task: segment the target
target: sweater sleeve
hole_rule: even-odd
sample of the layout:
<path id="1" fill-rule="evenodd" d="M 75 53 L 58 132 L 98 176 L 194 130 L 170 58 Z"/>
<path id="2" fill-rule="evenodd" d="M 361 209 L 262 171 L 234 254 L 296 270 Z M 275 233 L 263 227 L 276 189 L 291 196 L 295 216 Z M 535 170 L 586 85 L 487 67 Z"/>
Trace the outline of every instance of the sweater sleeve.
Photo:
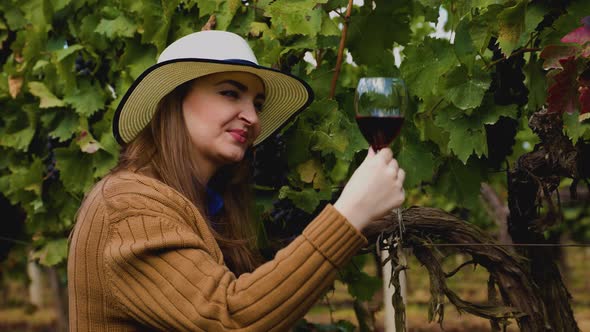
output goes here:
<path id="1" fill-rule="evenodd" d="M 113 295 L 127 315 L 144 325 L 162 330 L 191 331 L 283 331 L 291 327 L 295 321 L 301 318 L 331 284 L 336 276 L 336 271 L 362 246 L 366 243 L 366 239 L 355 229 L 331 206 L 327 206 L 292 243 L 277 253 L 274 259 L 264 264 L 251 273 L 244 274 L 237 278 L 225 265 L 218 263 L 201 237 L 184 224 L 159 215 L 143 215 L 129 216 L 111 225 L 105 253 L 105 264 Z"/>

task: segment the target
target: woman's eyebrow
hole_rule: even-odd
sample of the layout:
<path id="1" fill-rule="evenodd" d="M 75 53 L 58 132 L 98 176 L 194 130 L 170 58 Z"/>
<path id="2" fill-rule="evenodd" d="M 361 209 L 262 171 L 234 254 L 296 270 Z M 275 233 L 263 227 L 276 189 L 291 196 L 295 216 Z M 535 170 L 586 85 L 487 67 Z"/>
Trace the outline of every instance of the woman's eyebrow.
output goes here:
<path id="1" fill-rule="evenodd" d="M 230 84 L 232 85 L 242 92 L 246 92 L 248 91 L 248 87 L 244 84 L 235 80 L 227 79 L 229 80 L 224 80 L 217 83 L 216 86 L 223 84 Z M 257 98 L 265 99 L 265 95 L 262 93 L 258 93 L 255 98 L 259 99 Z"/>

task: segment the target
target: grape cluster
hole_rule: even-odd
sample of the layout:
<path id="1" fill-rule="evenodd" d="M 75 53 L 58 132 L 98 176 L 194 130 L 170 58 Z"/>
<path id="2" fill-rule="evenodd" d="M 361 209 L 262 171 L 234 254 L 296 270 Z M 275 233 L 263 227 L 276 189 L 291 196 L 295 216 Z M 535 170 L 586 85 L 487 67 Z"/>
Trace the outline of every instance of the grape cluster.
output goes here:
<path id="1" fill-rule="evenodd" d="M 44 162 L 46 166 L 46 174 L 45 179 L 50 180 L 57 180 L 59 176 L 59 170 L 55 168 L 56 164 L 55 154 L 54 153 L 55 143 L 54 139 L 49 138 L 47 142 L 46 146 L 48 153 L 47 157 L 45 158 Z"/>
<path id="2" fill-rule="evenodd" d="M 495 70 L 492 74 L 492 82 L 489 90 L 494 93 L 494 100 L 497 105 L 506 105 L 515 104 L 521 106 L 525 105 L 528 101 L 528 90 L 524 83 L 525 76 L 522 70 L 525 62 L 523 53 L 512 55 L 501 61 L 497 62 Z M 493 52 L 492 60 L 499 60 L 504 57 L 498 43 L 493 43 L 490 48 Z"/>
<path id="3" fill-rule="evenodd" d="M 495 70 L 492 74 L 492 81 L 489 92 L 493 93 L 495 105 L 506 105 L 515 104 L 520 107 L 524 105 L 528 102 L 528 90 L 524 83 L 525 77 L 522 69 L 525 63 L 524 58 L 522 54 L 514 55 L 504 59 L 502 52 L 496 39 L 492 38 L 489 44 L 488 48 L 493 51 L 493 55 L 492 60 L 498 61 L 496 65 Z M 495 169 L 500 169 L 506 158 L 513 153 L 513 147 L 516 142 L 515 138 L 518 128 L 518 121 L 512 118 L 502 117 L 494 124 L 485 126 L 488 150 L 487 159 L 489 166 Z M 516 118 L 520 116 L 515 114 Z"/>
<path id="4" fill-rule="evenodd" d="M 518 127 L 518 122 L 514 119 L 505 117 L 501 117 L 494 125 L 485 125 L 488 150 L 487 159 L 489 166 L 497 170 L 501 168 L 502 164 L 506 159 L 509 156 L 513 153 L 513 147 L 516 142 L 515 138 Z"/>
<path id="5" fill-rule="evenodd" d="M 286 147 L 282 135 L 276 135 L 266 139 L 266 140 L 255 148 L 253 161 L 252 163 L 254 183 L 258 185 L 275 188 L 279 188 L 287 183 L 288 166 L 285 160 L 286 152 Z"/>
<path id="6" fill-rule="evenodd" d="M 79 75 L 83 76 L 87 76 L 91 74 L 95 65 L 93 61 L 89 60 L 85 60 L 82 54 L 78 54 L 78 55 L 75 60 L 75 72 Z"/>

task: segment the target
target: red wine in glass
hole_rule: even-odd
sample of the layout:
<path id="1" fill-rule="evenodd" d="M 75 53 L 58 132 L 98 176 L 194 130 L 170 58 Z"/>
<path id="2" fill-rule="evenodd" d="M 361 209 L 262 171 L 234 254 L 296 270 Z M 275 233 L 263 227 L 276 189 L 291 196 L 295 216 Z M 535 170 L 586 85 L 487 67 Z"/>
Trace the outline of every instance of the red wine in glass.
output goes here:
<path id="1" fill-rule="evenodd" d="M 356 120 L 359 128 L 364 137 L 372 147 L 375 152 L 390 145 L 399 134 L 403 125 L 404 119 L 402 116 L 390 116 L 378 117 L 357 115 Z"/>
<path id="2" fill-rule="evenodd" d="M 355 102 L 356 120 L 362 134 L 374 150 L 377 151 L 390 145 L 393 141 L 400 133 L 404 120 L 404 114 L 408 104 L 408 96 L 405 84 L 402 79 L 391 77 L 362 77 L 359 81 L 355 93 Z"/>

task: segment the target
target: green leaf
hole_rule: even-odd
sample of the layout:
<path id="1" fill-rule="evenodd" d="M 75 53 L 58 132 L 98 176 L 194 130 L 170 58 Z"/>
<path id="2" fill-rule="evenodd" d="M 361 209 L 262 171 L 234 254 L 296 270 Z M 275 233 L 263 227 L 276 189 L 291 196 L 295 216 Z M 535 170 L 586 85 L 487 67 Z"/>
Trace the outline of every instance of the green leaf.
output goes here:
<path id="1" fill-rule="evenodd" d="M 116 18 L 111 20 L 102 18 L 94 31 L 98 33 L 106 36 L 107 38 L 112 39 L 120 37 L 133 37 L 133 36 L 137 30 L 137 25 L 130 19 L 122 15 Z"/>
<path id="2" fill-rule="evenodd" d="M 9 27 L 11 31 L 16 31 L 20 29 L 26 25 L 27 21 L 23 14 L 19 8 L 15 6 L 8 6 L 4 13 L 4 16 Z"/>
<path id="3" fill-rule="evenodd" d="M 315 189 L 309 188 L 302 189 L 301 191 L 297 191 L 287 186 L 283 186 L 279 191 L 279 199 L 288 199 L 292 201 L 295 206 L 309 213 L 313 212 L 322 200 L 328 200 L 332 197 L 330 191 L 316 191 Z"/>
<path id="4" fill-rule="evenodd" d="M 444 81 L 444 87 L 447 91 L 447 99 L 462 110 L 472 109 L 481 105 L 483 97 L 491 82 L 491 77 L 476 66 L 474 67 L 470 74 L 465 66 L 460 67 L 457 67 L 448 74 Z"/>
<path id="5" fill-rule="evenodd" d="M 51 240 L 46 244 L 39 250 L 33 253 L 33 258 L 38 259 L 41 264 L 48 266 L 53 266 L 63 261 L 67 258 L 68 240 L 67 238 L 61 238 L 63 239 Z"/>
<path id="6" fill-rule="evenodd" d="M 460 205 L 469 208 L 476 207 L 479 200 L 479 196 L 480 184 L 483 180 L 480 172 L 479 165 L 470 160 L 466 165 L 453 158 L 448 160 L 439 170 L 439 177 L 433 189 L 440 193 L 444 193 L 445 197 L 450 200 L 455 202 Z"/>
<path id="7" fill-rule="evenodd" d="M 401 142 L 401 147 L 396 157 L 399 163 L 400 167 L 406 171 L 406 176 L 404 186 L 406 188 L 412 188 L 419 185 L 424 181 L 430 181 L 435 173 L 438 166 L 433 152 L 434 150 L 429 142 L 421 142 L 403 132 L 399 139 Z"/>
<path id="8" fill-rule="evenodd" d="M 541 67 L 541 61 L 538 59 L 536 54 L 532 53 L 530 56 L 529 60 L 525 65 L 523 69 L 525 76 L 525 83 L 529 91 L 527 108 L 532 111 L 535 111 L 544 105 L 547 97 L 547 81 L 544 72 Z"/>
<path id="9" fill-rule="evenodd" d="M 77 51 L 84 49 L 83 45 L 77 44 L 76 45 L 72 45 L 54 52 L 57 61 L 59 62 L 63 60 Z"/>
<path id="10" fill-rule="evenodd" d="M 11 168 L 11 173 L 9 176 L 8 181 L 10 188 L 9 193 L 14 193 L 18 191 L 26 191 L 31 192 L 40 197 L 43 180 L 43 176 L 45 168 L 43 162 L 40 158 L 34 158 L 31 164 L 24 166 L 20 166 Z"/>
<path id="11" fill-rule="evenodd" d="M 5 112 L 2 119 L 5 123 L 5 127 L 0 127 L 0 146 L 10 147 L 22 151 L 27 151 L 28 148 L 34 136 L 36 129 L 37 121 L 35 109 L 29 105 L 22 106 L 24 112 Z"/>
<path id="12" fill-rule="evenodd" d="M 490 96 L 481 107 L 474 110 L 471 115 L 467 115 L 460 110 L 451 106 L 444 109 L 440 112 L 438 112 L 434 121 L 437 126 L 446 130 L 450 133 L 449 147 L 462 162 L 466 163 L 470 156 L 474 153 L 478 156 L 486 155 L 488 151 L 487 148 L 487 141 L 485 133 L 485 124 L 493 124 L 502 116 L 511 117 L 517 113 L 517 109 L 515 105 L 501 106 L 494 104 Z"/>
<path id="13" fill-rule="evenodd" d="M 409 42 L 411 33 L 410 24 L 411 1 L 397 1 L 393 2 L 389 1 L 380 1 L 376 6 L 377 10 L 371 10 L 365 7 L 361 9 L 359 13 L 354 13 L 349 24 L 347 40 L 347 47 L 353 57 L 353 60 L 358 64 L 374 65 L 383 59 L 375 58 L 382 55 L 386 51 L 392 54 L 394 43 L 405 45 Z"/>
<path id="14" fill-rule="evenodd" d="M 91 81 L 85 80 L 79 81 L 79 86 L 74 93 L 74 94 L 66 96 L 63 101 L 67 104 L 72 106 L 79 115 L 85 117 L 90 117 L 97 111 L 103 108 L 106 102 L 106 95 L 103 89 L 99 86 L 92 85 Z"/>
<path id="15" fill-rule="evenodd" d="M 120 61 L 120 65 L 129 68 L 129 73 L 134 80 L 141 75 L 145 69 L 156 63 L 157 56 L 156 55 L 156 48 L 140 44 L 137 40 L 128 40 L 125 44 L 125 50 L 122 55 Z"/>
<path id="16" fill-rule="evenodd" d="M 64 102 L 57 97 L 46 87 L 44 83 L 40 82 L 29 82 L 28 84 L 29 92 L 33 95 L 40 98 L 40 103 L 39 107 L 42 108 L 61 107 L 65 105 Z"/>
<path id="17" fill-rule="evenodd" d="M 54 153 L 56 161 L 56 167 L 60 172 L 60 177 L 67 191 L 77 193 L 84 192 L 90 188 L 94 182 L 93 171 L 94 173 L 92 156 L 79 150 L 76 144 L 72 144 L 67 148 L 58 148 L 54 150 Z"/>
<path id="18" fill-rule="evenodd" d="M 587 133 L 590 134 L 590 125 L 588 121 L 584 122 L 579 122 L 579 111 L 576 111 L 570 114 L 566 112 L 562 114 L 565 134 L 571 139 L 574 146 L 578 141 L 581 138 Z"/>
<path id="19" fill-rule="evenodd" d="M 270 18 L 273 25 L 283 27 L 289 35 L 294 35 L 298 34 L 311 36 L 315 36 L 322 31 L 322 16 L 323 11 L 321 7 L 315 8 L 317 3 L 324 3 L 328 0 L 319 1 L 315 0 L 277 0 L 268 6 L 264 15 Z"/>
<path id="20" fill-rule="evenodd" d="M 411 93 L 422 99 L 424 99 L 432 95 L 437 87 L 433 82 L 458 64 L 452 45 L 448 41 L 430 38 L 426 38 L 422 44 L 418 45 L 410 45 L 403 51 L 405 55 L 405 59 L 402 63 L 400 69 L 401 73 L 409 88 Z"/>
<path id="21" fill-rule="evenodd" d="M 79 118 L 76 114 L 69 111 L 61 111 L 59 115 L 60 119 L 57 126 L 54 130 L 49 133 L 50 137 L 57 138 L 59 142 L 63 142 L 71 138 L 72 136 L 77 130 L 79 123 Z"/>

